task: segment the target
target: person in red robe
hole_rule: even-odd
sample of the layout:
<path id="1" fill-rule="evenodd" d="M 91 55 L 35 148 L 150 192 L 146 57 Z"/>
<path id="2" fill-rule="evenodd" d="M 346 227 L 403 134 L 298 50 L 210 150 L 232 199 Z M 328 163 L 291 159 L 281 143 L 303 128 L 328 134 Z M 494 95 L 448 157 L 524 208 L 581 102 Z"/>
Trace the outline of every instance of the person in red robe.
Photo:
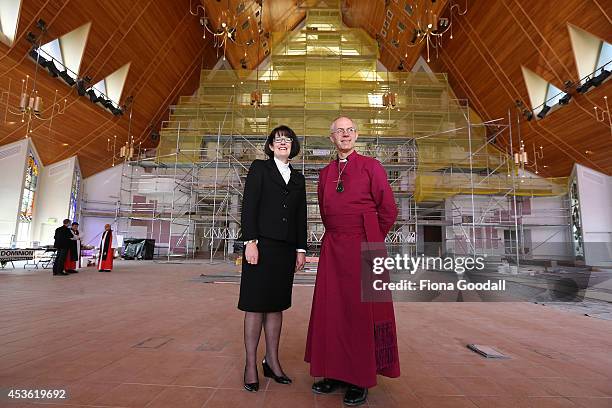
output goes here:
<path id="1" fill-rule="evenodd" d="M 98 272 L 111 272 L 113 267 L 113 263 L 114 251 L 117 245 L 115 237 L 110 224 L 105 224 L 105 230 L 102 235 L 100 245 L 100 250 L 98 260 Z"/>
<path id="2" fill-rule="evenodd" d="M 77 269 L 77 265 L 80 260 L 80 243 L 81 238 L 79 234 L 78 228 L 79 224 L 77 222 L 73 222 L 70 229 L 72 236 L 69 245 L 68 249 L 68 253 L 66 257 L 64 265 L 64 269 L 66 273 L 78 273 Z"/>
<path id="3" fill-rule="evenodd" d="M 358 136 L 356 127 L 352 120 L 346 117 L 340 117 L 332 123 L 330 138 L 336 147 L 338 158 L 326 166 L 319 174 L 318 193 L 319 208 L 325 231 L 322 243 L 313 298 L 304 360 L 310 364 L 310 372 L 313 377 L 325 377 L 312 385 L 313 392 L 321 394 L 330 393 L 341 387 L 347 387 L 343 402 L 351 406 L 363 404 L 367 401 L 368 388 L 375 386 L 377 373 L 389 377 L 398 377 L 400 373 L 393 302 L 389 301 L 381 302 L 362 302 L 361 261 L 362 242 L 382 242 L 396 220 L 398 211 L 384 168 L 376 159 L 360 155 L 355 150 L 355 142 Z"/>

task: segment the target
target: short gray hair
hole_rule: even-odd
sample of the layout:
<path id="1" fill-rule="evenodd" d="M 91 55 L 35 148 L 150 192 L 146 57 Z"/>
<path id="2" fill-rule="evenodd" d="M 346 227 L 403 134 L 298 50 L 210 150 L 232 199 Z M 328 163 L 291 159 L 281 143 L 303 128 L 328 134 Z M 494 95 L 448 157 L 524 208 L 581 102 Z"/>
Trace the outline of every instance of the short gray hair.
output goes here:
<path id="1" fill-rule="evenodd" d="M 350 118 L 344 115 L 342 115 L 337 117 L 331 122 L 330 128 L 330 132 L 334 132 L 336 129 L 335 130 L 335 125 L 336 121 L 342 118 L 345 118 L 351 121 L 353 129 L 354 127 L 357 132 L 358 129 L 357 124 Z"/>

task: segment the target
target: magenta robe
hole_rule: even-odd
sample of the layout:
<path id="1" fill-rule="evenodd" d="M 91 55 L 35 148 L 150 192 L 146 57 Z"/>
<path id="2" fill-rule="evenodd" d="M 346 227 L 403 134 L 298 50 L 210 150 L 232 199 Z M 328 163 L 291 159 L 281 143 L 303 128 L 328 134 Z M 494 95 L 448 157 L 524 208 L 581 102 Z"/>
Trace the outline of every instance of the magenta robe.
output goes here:
<path id="1" fill-rule="evenodd" d="M 305 361 L 310 363 L 311 376 L 331 378 L 368 388 L 376 385 L 376 375 L 380 374 L 388 377 L 398 377 L 400 373 L 393 302 L 361 302 L 361 241 L 382 242 L 397 218 L 397 209 L 384 167 L 375 159 L 352 152 L 341 177 L 345 190 L 340 193 L 336 191 L 339 161 L 333 161 L 320 172 L 318 191 L 319 207 L 325 229 L 318 266 L 306 346 Z"/>

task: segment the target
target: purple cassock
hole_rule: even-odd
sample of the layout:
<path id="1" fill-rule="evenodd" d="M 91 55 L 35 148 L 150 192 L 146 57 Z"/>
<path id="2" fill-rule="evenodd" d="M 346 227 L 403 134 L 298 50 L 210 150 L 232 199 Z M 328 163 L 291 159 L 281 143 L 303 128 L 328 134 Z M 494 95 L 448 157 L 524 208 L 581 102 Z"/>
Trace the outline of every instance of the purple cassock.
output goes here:
<path id="1" fill-rule="evenodd" d="M 335 160 L 321 170 L 319 177 L 318 194 L 320 212 L 325 229 L 318 266 L 306 346 L 305 361 L 310 363 L 310 374 L 315 377 L 324 377 L 344 381 L 357 386 L 369 388 L 376 385 L 376 375 L 380 374 L 388 377 L 398 377 L 400 373 L 393 302 L 361 302 L 361 242 L 382 242 L 397 218 L 397 207 L 383 166 L 375 159 L 352 152 L 345 163 Z M 338 178 L 340 171 L 343 191 L 338 193 Z"/>

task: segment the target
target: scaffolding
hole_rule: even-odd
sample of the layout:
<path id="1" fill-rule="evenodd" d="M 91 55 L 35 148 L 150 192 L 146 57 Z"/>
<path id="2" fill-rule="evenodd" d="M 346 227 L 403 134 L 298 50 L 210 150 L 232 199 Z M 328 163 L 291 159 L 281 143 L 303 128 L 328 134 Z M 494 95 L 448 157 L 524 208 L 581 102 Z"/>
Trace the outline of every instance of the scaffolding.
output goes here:
<path id="1" fill-rule="evenodd" d="M 444 252 L 463 246 L 467 253 L 476 253 L 491 249 L 478 234 L 481 228 L 499 227 L 515 231 L 517 261 L 520 256 L 521 202 L 532 197 L 564 197 L 567 192 L 567 180 L 542 178 L 519 170 L 509 154 L 494 145 L 498 137 L 513 138 L 511 116 L 488 122 L 481 121 L 464 100 L 456 100 L 445 75 L 426 72 L 389 72 L 379 64 L 377 43 L 362 30 L 343 26 L 339 1 L 330 1 L 328 5 L 309 8 L 304 22 L 292 32 L 271 34 L 272 51 L 257 70 L 201 70 L 199 90 L 192 96 L 181 96 L 177 105 L 171 106 L 169 120 L 163 123 L 158 147 L 124 164 L 120 201 L 116 212 L 122 235 L 139 234 L 157 240 L 158 255 L 168 258 L 187 259 L 199 257 L 227 259 L 234 251 L 234 245 L 240 234 L 240 216 L 244 181 L 252 159 L 264 158 L 263 145 L 270 130 L 281 124 L 291 127 L 299 137 L 303 149 L 291 164 L 305 174 L 307 186 L 309 248 L 316 254 L 324 231 L 317 205 L 316 186 L 319 170 L 335 157 L 328 137 L 330 121 L 342 114 L 353 119 L 359 130 L 357 149 L 360 153 L 377 158 L 385 167 L 401 213 L 387 240 L 391 249 L 411 254 L 424 250 L 419 241 L 418 226 L 435 225 L 444 229 L 446 238 L 457 245 L 443 245 Z M 469 197 L 471 208 L 468 212 L 452 202 L 455 197 Z M 570 225 L 568 216 L 561 209 L 557 226 Z M 480 209 L 474 203 L 484 197 L 491 202 Z"/>

